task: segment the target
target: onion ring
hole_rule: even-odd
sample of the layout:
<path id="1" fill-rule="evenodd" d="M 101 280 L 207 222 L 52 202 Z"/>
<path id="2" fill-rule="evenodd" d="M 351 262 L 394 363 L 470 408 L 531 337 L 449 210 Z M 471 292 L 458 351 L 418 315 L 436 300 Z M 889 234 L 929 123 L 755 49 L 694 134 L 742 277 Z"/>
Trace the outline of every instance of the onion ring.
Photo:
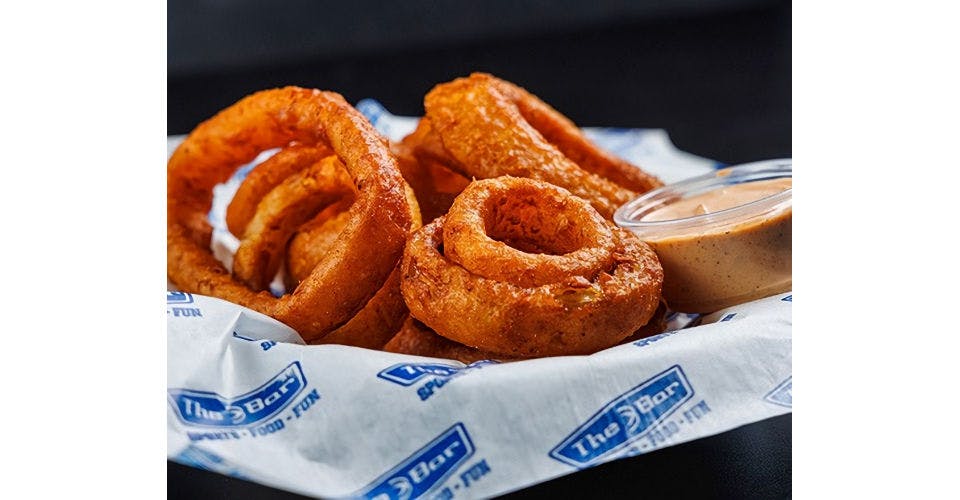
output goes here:
<path id="1" fill-rule="evenodd" d="M 588 203 L 565 190 L 549 184 L 530 182 L 518 178 L 501 182 L 476 183 L 457 198 L 447 215 L 443 231 L 446 257 L 470 272 L 499 281 L 510 281 L 525 289 L 565 280 L 573 276 L 584 276 L 592 280 L 600 269 L 609 268 L 613 263 L 614 239 L 610 227 Z"/>
<path id="2" fill-rule="evenodd" d="M 314 344 L 340 344 L 372 349 L 382 349 L 387 342 L 393 337 L 401 326 L 408 314 L 408 310 L 402 296 L 400 288 L 401 274 L 400 269 L 399 264 L 390 275 L 384 285 L 357 314 L 346 323 L 321 339 L 310 342 Z"/>
<path id="3" fill-rule="evenodd" d="M 525 120 L 564 155 L 585 170 L 609 180 L 622 187 L 638 193 L 643 193 L 664 185 L 659 179 L 634 165 L 601 149 L 588 139 L 572 121 L 538 98 L 524 89 L 510 82 L 487 75 L 485 76 L 498 81 L 501 91 L 515 103 Z"/>
<path id="4" fill-rule="evenodd" d="M 438 164 L 443 165 L 450 174 L 469 181 L 461 175 L 455 173 L 454 170 L 462 169 L 457 162 L 444 147 L 441 139 L 431 124 L 429 119 L 425 116 L 418 121 L 417 128 L 400 142 L 410 148 L 415 156 L 420 160 L 429 159 Z M 467 185 L 464 183 L 460 190 Z"/>
<path id="5" fill-rule="evenodd" d="M 270 315 L 293 328 L 307 341 L 318 340 L 353 317 L 382 286 L 396 265 L 413 222 L 412 209 L 405 183 L 385 141 L 365 118 L 336 93 L 292 87 L 257 92 L 227 108 L 197 127 L 175 151 L 168 162 L 168 248 L 167 273 L 172 282 L 184 291 L 216 296 Z M 322 145 L 331 148 L 343 162 L 359 193 L 350 210 L 350 222 L 334 243 L 329 254 L 293 292 L 276 300 L 267 292 L 256 292 L 229 276 L 209 251 L 211 229 L 205 218 L 211 206 L 213 186 L 224 181 L 240 166 L 251 161 L 263 150 L 286 146 L 293 141 L 310 146 Z"/>
<path id="6" fill-rule="evenodd" d="M 362 309 L 345 324 L 320 339 L 310 342 L 314 344 L 340 344 L 379 350 L 397 332 L 408 312 L 400 290 L 399 262 L 384 284 Z M 300 233 L 290 241 L 287 251 L 288 272 L 292 279 L 301 279 L 297 276 L 303 269 L 308 273 L 322 260 L 348 220 L 351 197 L 347 197 L 321 211 L 315 218 L 301 228 Z M 407 186 L 407 195 L 410 200 L 412 226 L 415 230 L 421 226 L 421 220 L 412 190 Z"/>
<path id="7" fill-rule="evenodd" d="M 287 284 L 287 289 L 293 289 L 302 281 L 306 279 L 315 267 L 329 251 L 333 243 L 346 226 L 349 219 L 348 209 L 354 200 L 354 196 L 348 196 L 328 206 L 320 212 L 310 221 L 299 228 L 287 246 L 286 263 L 287 276 L 290 280 Z"/>
<path id="8" fill-rule="evenodd" d="M 641 339 L 662 333 L 666 330 L 668 324 L 667 317 L 667 307 L 662 299 L 660 304 L 657 308 L 652 317 L 646 324 L 620 343 L 627 343 L 634 342 Z"/>
<path id="9" fill-rule="evenodd" d="M 290 176 L 319 161 L 323 158 L 334 153 L 325 146 L 312 147 L 295 144 L 281 150 L 255 167 L 244 179 L 228 205 L 225 216 L 226 223 L 230 232 L 239 238 L 243 237 L 246 226 L 256 213 L 258 203 L 269 192 Z"/>
<path id="10" fill-rule="evenodd" d="M 610 219 L 619 206 L 634 198 L 636 194 L 663 185 L 659 180 L 635 167 L 602 151 L 585 138 L 573 123 L 531 94 L 517 86 L 483 73 L 474 73 L 469 77 L 436 86 L 425 96 L 426 115 L 442 142 L 444 150 L 456 161 L 449 166 L 470 177 L 484 179 L 507 175 L 537 179 L 555 184 L 589 201 L 605 218 Z"/>
<path id="11" fill-rule="evenodd" d="M 288 242 L 297 229 L 316 215 L 319 210 L 354 191 L 353 184 L 336 156 L 330 156 L 290 176 L 272 190 L 258 203 L 255 215 L 246 225 L 243 237 L 233 259 L 233 274 L 255 291 L 266 289 L 280 268 Z"/>
<path id="12" fill-rule="evenodd" d="M 391 144 L 391 149 L 397 157 L 401 172 L 406 180 L 414 190 L 421 209 L 424 222 L 428 222 L 446 213 L 455 198 L 469 183 L 469 179 L 455 172 L 446 166 L 448 161 L 453 161 L 442 149 L 439 139 L 429 126 L 429 121 L 424 118 L 419 121 L 417 129 L 400 142 Z"/>
<path id="13" fill-rule="evenodd" d="M 435 333 L 424 324 L 412 317 L 408 317 L 400 329 L 382 349 L 389 352 L 419 356 L 454 360 L 467 364 L 482 360 L 516 361 L 522 358 L 510 358 L 468 347 L 449 340 Z"/>
<path id="14" fill-rule="evenodd" d="M 472 182 L 460 195 L 448 214 L 413 233 L 404 251 L 402 291 L 411 315 L 444 337 L 471 347 L 511 357 L 531 357 L 591 353 L 618 344 L 649 321 L 661 300 L 662 270 L 654 251 L 630 233 L 616 227 L 595 215 L 584 217 L 590 209 L 586 202 L 555 186 L 531 179 L 503 177 Z M 489 233 L 484 243 L 473 236 L 447 241 L 446 220 L 470 220 L 461 210 L 484 214 L 480 221 Z M 561 280 L 548 282 L 568 261 L 562 257 L 578 253 L 579 247 L 589 249 L 594 267 L 571 266 Z M 541 211 L 573 220 L 583 233 L 568 230 L 566 224 L 546 223 L 534 215 Z M 500 215 L 496 207 L 533 203 L 532 209 Z M 592 234 L 612 236 L 612 248 L 599 238 L 592 245 L 587 238 Z M 565 205 L 548 198 L 560 193 L 572 201 Z M 522 228 L 522 238 L 510 232 L 513 225 Z M 465 254 L 472 256 L 464 260 L 469 268 L 456 261 Z M 528 196 L 531 191 L 544 193 L 544 198 Z M 465 251 L 459 244 L 477 245 Z M 513 266 L 498 272 L 501 263 Z M 476 200 L 486 206 L 468 206 Z M 525 248 L 508 248 L 512 242 Z M 510 256 L 519 257 L 512 265 Z M 484 264 L 483 255 L 491 258 Z"/>

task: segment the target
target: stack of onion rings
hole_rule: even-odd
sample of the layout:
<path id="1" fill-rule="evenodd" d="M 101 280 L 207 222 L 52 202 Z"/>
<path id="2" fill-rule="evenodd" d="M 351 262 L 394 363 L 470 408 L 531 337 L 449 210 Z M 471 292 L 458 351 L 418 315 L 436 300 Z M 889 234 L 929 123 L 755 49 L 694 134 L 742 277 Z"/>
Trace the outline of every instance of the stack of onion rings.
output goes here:
<path id="1" fill-rule="evenodd" d="M 243 182 L 227 210 L 227 215 L 244 212 L 247 204 L 255 205 L 254 214 L 243 228 L 243 237 L 234 258 L 233 272 L 236 277 L 245 281 L 253 288 L 249 275 L 259 278 L 262 287 L 275 276 L 282 260 L 286 262 L 286 289 L 295 289 L 327 255 L 349 221 L 349 209 L 356 197 L 356 190 L 336 156 L 329 156 L 282 179 L 258 201 L 250 193 L 263 191 L 264 178 L 279 179 L 279 175 L 271 171 L 294 162 L 294 156 L 304 156 L 302 147 L 284 149 L 254 169 Z M 345 324 L 319 339 L 309 342 L 318 344 L 333 343 L 379 349 L 397 332 L 408 312 L 399 290 L 399 271 L 396 267 L 384 284 L 362 309 Z M 411 230 L 421 227 L 420 215 L 413 209 Z M 411 200 L 410 207 L 417 207 L 408 187 L 407 195 Z M 238 216 L 235 221 L 242 226 L 243 220 Z"/>
<path id="2" fill-rule="evenodd" d="M 181 290 L 224 298 L 272 316 L 296 329 L 308 343 L 335 343 L 472 362 L 481 359 L 513 360 L 552 355 L 586 354 L 662 329 L 664 314 L 659 306 L 662 272 L 655 255 L 645 244 L 606 221 L 619 204 L 661 183 L 641 170 L 596 148 L 571 122 L 522 88 L 483 73 L 434 87 L 424 100 L 427 113 L 414 132 L 396 144 L 386 140 L 338 94 L 292 87 L 259 92 L 245 98 L 197 127 L 168 161 L 168 276 Z M 240 240 L 231 275 L 210 252 L 211 229 L 207 219 L 214 187 L 266 149 L 280 150 L 250 172 L 227 207 L 226 225 Z M 276 298 L 266 290 L 283 265 L 287 294 Z"/>
<path id="3" fill-rule="evenodd" d="M 424 105 L 432 132 L 422 134 L 429 139 L 434 133 L 442 144 L 442 153 L 437 152 L 437 145 L 428 141 L 422 149 L 447 160 L 447 166 L 469 177 L 484 179 L 507 175 L 537 179 L 562 187 L 587 200 L 606 218 L 610 219 L 617 208 L 637 195 L 662 185 L 658 179 L 636 167 L 603 151 L 590 142 L 571 121 L 536 97 L 517 86 L 484 73 L 474 73 L 469 77 L 436 86 L 425 97 Z"/>
<path id="4" fill-rule="evenodd" d="M 469 184 L 470 180 L 457 172 L 452 166 L 456 163 L 444 150 L 438 136 L 433 132 L 428 119 L 422 117 L 415 131 L 406 137 L 399 143 L 392 144 L 392 150 L 397 156 L 401 171 L 405 179 L 413 189 L 419 202 L 424 224 L 446 213 L 456 196 Z"/>
<path id="5" fill-rule="evenodd" d="M 239 238 L 242 238 L 247 225 L 253 217 L 260 201 L 268 193 L 292 175 L 334 153 L 322 144 L 314 147 L 310 147 L 298 144 L 292 144 L 268 158 L 247 174 L 243 182 L 238 188 L 226 210 L 225 219 L 229 231 Z"/>
<path id="6" fill-rule="evenodd" d="M 386 142 L 363 117 L 338 94 L 292 87 L 259 92 L 247 97 L 195 128 L 168 161 L 168 277 L 183 291 L 216 296 L 268 314 L 296 329 L 307 342 L 318 341 L 349 322 L 382 290 L 396 270 L 407 236 L 419 221 L 419 209 Z M 345 223 L 321 260 L 293 292 L 276 299 L 269 292 L 256 290 L 228 273 L 209 251 L 211 229 L 206 219 L 211 204 L 213 186 L 226 181 L 236 168 L 253 160 L 262 151 L 294 144 L 334 153 L 342 163 L 356 192 Z M 264 195 L 257 203 L 257 211 L 273 191 L 283 186 L 289 176 L 277 175 L 282 180 L 252 194 L 251 199 Z M 301 219 L 316 208 L 276 210 L 272 212 L 298 214 L 279 217 L 284 220 Z M 303 177 L 304 160 L 293 175 L 316 180 L 324 175 Z M 243 230 L 244 237 L 260 233 L 247 231 L 248 221 Z M 253 284 L 262 284 L 263 278 L 251 278 Z M 293 180 L 286 190 L 297 191 Z M 276 244 L 264 246 L 274 252 Z M 297 204 L 279 203 L 286 208 Z M 255 212 L 249 220 L 258 220 Z M 250 268 L 257 272 L 259 264 Z"/>
<path id="7" fill-rule="evenodd" d="M 319 211 L 347 196 L 353 196 L 353 185 L 346 171 L 335 156 L 328 156 L 318 162 L 292 174 L 263 196 L 258 202 L 253 216 L 245 225 L 239 247 L 233 258 L 233 274 L 256 291 L 266 289 L 280 268 L 288 241 L 299 228 L 316 216 Z"/>
<path id="8" fill-rule="evenodd" d="M 501 177 L 471 183 L 456 199 L 448 213 L 415 232 L 406 245 L 402 264 L 403 278 L 401 289 L 411 315 L 445 338 L 472 348 L 514 358 L 591 353 L 617 344 L 649 322 L 660 302 L 662 270 L 654 252 L 630 233 L 610 224 L 587 202 L 554 185 L 532 179 Z"/>

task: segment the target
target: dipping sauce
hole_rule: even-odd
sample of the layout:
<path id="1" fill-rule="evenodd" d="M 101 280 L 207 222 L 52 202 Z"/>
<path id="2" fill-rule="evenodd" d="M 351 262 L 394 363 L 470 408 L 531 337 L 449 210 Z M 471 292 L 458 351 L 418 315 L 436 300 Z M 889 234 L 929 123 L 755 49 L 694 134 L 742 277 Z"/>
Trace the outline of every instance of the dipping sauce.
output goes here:
<path id="1" fill-rule="evenodd" d="M 725 186 L 693 197 L 673 202 L 642 217 L 641 221 L 659 221 L 685 218 L 712 213 L 732 208 L 770 196 L 792 188 L 792 178 L 779 178 Z"/>
<path id="2" fill-rule="evenodd" d="M 695 313 L 706 313 L 790 290 L 792 286 L 792 174 L 787 160 L 785 174 L 757 173 L 758 167 L 770 162 L 733 167 L 708 176 L 667 186 L 645 195 L 621 208 L 614 217 L 617 223 L 632 231 L 654 248 L 664 269 L 663 297 L 671 310 Z"/>

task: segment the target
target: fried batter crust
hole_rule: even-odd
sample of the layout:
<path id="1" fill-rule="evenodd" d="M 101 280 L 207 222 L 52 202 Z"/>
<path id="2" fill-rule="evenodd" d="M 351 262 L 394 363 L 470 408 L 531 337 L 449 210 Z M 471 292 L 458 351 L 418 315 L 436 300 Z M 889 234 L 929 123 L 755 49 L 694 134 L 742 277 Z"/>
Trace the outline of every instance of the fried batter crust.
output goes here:
<path id="1" fill-rule="evenodd" d="M 242 238 L 247 225 L 256 212 L 259 203 L 265 195 L 292 175 L 318 162 L 325 157 L 333 154 L 331 150 L 325 146 L 310 147 L 297 144 L 293 144 L 282 149 L 272 156 L 265 160 L 248 173 L 239 187 L 228 205 L 225 215 L 226 224 L 230 232 L 238 238 Z"/>
<path id="2" fill-rule="evenodd" d="M 652 249 L 629 232 L 609 225 L 613 243 L 608 264 L 590 271 L 591 278 L 581 275 L 570 275 L 561 280 L 536 286 L 517 286 L 516 281 L 495 279 L 477 270 L 466 269 L 447 255 L 462 251 L 444 240 L 445 215 L 411 235 L 404 252 L 402 291 L 411 315 L 444 337 L 477 349 L 513 357 L 535 357 L 553 355 L 588 354 L 614 345 L 636 331 L 650 320 L 660 301 L 663 271 Z M 503 178 L 473 182 L 461 196 L 468 196 L 474 187 L 492 183 L 515 183 L 521 179 Z M 537 181 L 523 179 L 523 183 L 538 183 L 548 192 L 556 188 Z"/>
<path id="3" fill-rule="evenodd" d="M 336 156 L 329 156 L 300 171 L 294 173 L 266 194 L 258 204 L 254 215 L 247 225 L 233 260 L 233 274 L 254 290 L 266 290 L 280 268 L 288 242 L 299 227 L 310 220 L 323 208 L 346 196 L 352 195 L 354 190 L 351 179 Z"/>
<path id="4" fill-rule="evenodd" d="M 388 352 L 454 360 L 467 364 L 482 360 L 516 361 L 520 359 L 507 357 L 465 346 L 447 339 L 435 333 L 422 323 L 414 318 L 408 317 L 397 334 L 382 348 Z"/>
<path id="5" fill-rule="evenodd" d="M 212 295 L 264 312 L 291 326 L 307 341 L 317 340 L 345 323 L 356 314 L 383 285 L 396 265 L 413 222 L 405 183 L 386 143 L 367 120 L 338 94 L 293 87 L 258 92 L 227 108 L 197 127 L 173 154 L 168 162 L 168 276 L 181 290 Z M 313 146 L 321 144 L 332 149 L 344 164 L 358 190 L 357 199 L 350 209 L 350 221 L 333 245 L 328 255 L 293 292 L 278 299 L 272 299 L 264 292 L 257 293 L 230 277 L 224 278 L 225 270 L 212 264 L 209 249 L 210 228 L 205 218 L 211 206 L 213 186 L 225 181 L 238 167 L 251 161 L 262 151 L 287 145 L 292 142 Z"/>
<path id="6" fill-rule="evenodd" d="M 517 86 L 483 73 L 475 73 L 470 76 L 435 86 L 425 97 L 426 116 L 442 142 L 443 148 L 455 161 L 449 165 L 467 176 L 483 179 L 506 175 L 542 180 L 564 188 L 589 201 L 606 219 L 611 219 L 616 209 L 640 193 L 662 185 L 659 180 L 636 167 L 601 150 L 591 143 L 572 122 L 536 97 Z"/>

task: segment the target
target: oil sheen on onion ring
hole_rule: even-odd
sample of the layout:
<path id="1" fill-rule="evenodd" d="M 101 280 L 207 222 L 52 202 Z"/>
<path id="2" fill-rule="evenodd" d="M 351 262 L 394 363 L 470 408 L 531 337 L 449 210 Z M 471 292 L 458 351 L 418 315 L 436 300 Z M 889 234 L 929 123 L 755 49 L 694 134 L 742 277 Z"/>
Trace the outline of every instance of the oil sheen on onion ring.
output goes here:
<path id="1" fill-rule="evenodd" d="M 264 196 L 257 206 L 256 212 L 247 225 L 233 260 L 233 274 L 254 290 L 266 290 L 280 268 L 288 242 L 297 229 L 312 218 L 324 207 L 347 195 L 351 195 L 354 190 L 351 179 L 336 156 L 328 156 L 319 162 L 291 175 Z"/>
<path id="2" fill-rule="evenodd" d="M 398 262 L 397 266 L 388 278 L 386 282 L 358 313 L 345 324 L 319 340 L 312 342 L 316 344 L 340 344 L 379 350 L 397 332 L 408 312 L 400 291 L 400 271 Z M 294 280 L 294 288 L 326 254 L 330 245 L 344 228 L 351 198 L 329 206 L 302 228 L 290 242 L 287 252 L 288 279 Z"/>
<path id="3" fill-rule="evenodd" d="M 574 194 L 588 200 L 605 218 L 610 219 L 617 208 L 641 193 L 662 185 L 659 180 L 636 167 L 603 151 L 590 142 L 572 122 L 539 99 L 521 88 L 487 74 L 475 73 L 468 77 L 435 86 L 425 97 L 426 116 L 446 150 L 455 161 L 450 168 L 459 168 L 465 176 L 483 179 L 506 175 L 538 179 L 566 188 Z"/>
<path id="4" fill-rule="evenodd" d="M 333 154 L 331 150 L 325 146 L 311 147 L 294 144 L 282 149 L 255 167 L 244 179 L 231 200 L 226 211 L 225 218 L 228 230 L 238 238 L 243 238 L 246 226 L 255 214 L 258 204 L 266 194 L 290 176 L 319 161 L 323 158 Z"/>
<path id="5" fill-rule="evenodd" d="M 289 281 L 285 283 L 288 289 L 293 289 L 309 276 L 315 266 L 328 252 L 333 243 L 345 227 L 349 219 L 349 209 L 354 197 L 350 195 L 326 207 L 307 223 L 299 227 L 287 246 L 286 253 L 286 276 Z"/>
<path id="6" fill-rule="evenodd" d="M 412 234 L 404 251 L 402 291 L 411 315 L 442 336 L 467 346 L 511 357 L 531 357 L 592 353 L 617 344 L 649 321 L 661 300 L 662 270 L 655 253 L 633 235 L 607 222 L 586 202 L 562 188 L 531 179 L 504 177 L 472 182 L 457 199 L 447 214 Z M 465 228 L 470 223 L 479 224 L 475 229 Z M 449 222 L 454 220 L 454 228 L 447 232 Z"/>
<path id="7" fill-rule="evenodd" d="M 386 282 L 358 313 L 345 324 L 322 338 L 311 342 L 313 344 L 338 344 L 373 349 L 381 349 L 395 334 L 408 314 L 408 310 L 402 296 L 400 288 L 400 268 L 399 263 Z"/>
<path id="8" fill-rule="evenodd" d="M 408 317 L 394 337 L 382 348 L 386 351 L 395 353 L 454 360 L 467 364 L 482 360 L 515 361 L 519 358 L 510 358 L 468 347 L 442 337 L 414 318 Z"/>
<path id="9" fill-rule="evenodd" d="M 469 179 L 450 169 L 447 165 L 453 161 L 442 148 L 439 138 L 431 129 L 428 120 L 424 118 L 419 121 L 417 129 L 400 142 L 391 144 L 391 149 L 397 157 L 401 172 L 406 180 L 414 190 L 421 209 L 424 222 L 428 222 L 446 213 L 455 198 L 469 183 Z"/>
<path id="10" fill-rule="evenodd" d="M 311 342 L 315 344 L 340 344 L 379 350 L 397 332 L 408 312 L 400 291 L 400 261 L 384 284 L 370 300 L 345 324 L 322 338 Z M 352 198 L 347 197 L 324 209 L 313 219 L 302 227 L 298 235 L 291 240 L 287 250 L 288 275 L 297 280 L 301 279 L 299 273 L 305 270 L 309 273 L 325 256 L 345 225 Z M 421 227 L 421 219 L 412 190 L 408 186 L 406 195 L 410 198 L 412 228 Z"/>
<path id="11" fill-rule="evenodd" d="M 413 153 L 419 158 L 430 158 L 450 168 L 457 167 L 457 162 L 444 147 L 441 139 L 431 124 L 429 119 L 425 116 L 418 121 L 417 126 L 413 132 L 404 138 L 401 142 L 412 149 Z"/>
<path id="12" fill-rule="evenodd" d="M 249 307 L 274 317 L 295 329 L 307 342 L 317 340 L 350 320 L 382 286 L 395 267 L 413 223 L 411 202 L 395 159 L 390 153 L 386 142 L 365 118 L 336 93 L 292 87 L 257 92 L 239 101 L 198 126 L 175 151 L 168 162 L 168 230 L 167 275 L 181 290 L 214 296 Z M 333 245 L 328 255 L 293 292 L 277 299 L 264 291 L 254 291 L 228 274 L 209 251 L 211 228 L 205 218 L 211 207 L 213 186 L 227 180 L 237 168 L 251 161 L 262 151 L 286 146 L 293 142 L 309 146 L 329 147 L 342 161 L 357 188 L 357 198 L 350 210 L 350 220 Z"/>

